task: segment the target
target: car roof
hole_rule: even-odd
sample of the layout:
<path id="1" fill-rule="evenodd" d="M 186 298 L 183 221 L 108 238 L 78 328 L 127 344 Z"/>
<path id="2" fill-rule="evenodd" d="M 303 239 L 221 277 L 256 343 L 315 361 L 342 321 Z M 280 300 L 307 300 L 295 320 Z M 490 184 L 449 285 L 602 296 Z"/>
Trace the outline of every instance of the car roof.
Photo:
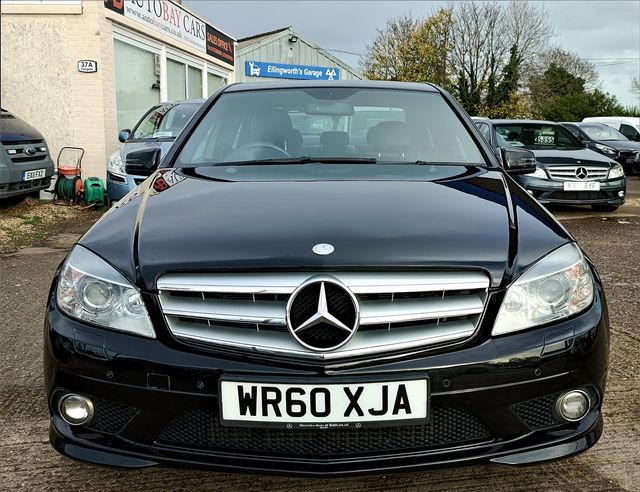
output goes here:
<path id="1" fill-rule="evenodd" d="M 618 116 L 599 116 L 597 117 L 588 117 L 583 119 L 583 122 L 602 122 L 607 121 L 614 122 L 623 123 L 640 124 L 640 117 Z"/>
<path id="2" fill-rule="evenodd" d="M 322 81 L 302 80 L 292 81 L 288 80 L 286 81 L 252 82 L 253 83 L 236 83 L 226 86 L 223 90 L 224 93 L 276 89 L 295 89 L 318 88 L 336 88 L 381 89 L 410 90 L 428 92 L 440 92 L 438 88 L 430 84 L 422 83 L 387 81 L 355 80 Z"/>
<path id="3" fill-rule="evenodd" d="M 553 125 L 557 125 L 560 123 L 556 122 L 543 120 L 518 119 L 517 119 L 495 119 L 491 120 L 494 125 L 515 124 L 536 124 Z"/>

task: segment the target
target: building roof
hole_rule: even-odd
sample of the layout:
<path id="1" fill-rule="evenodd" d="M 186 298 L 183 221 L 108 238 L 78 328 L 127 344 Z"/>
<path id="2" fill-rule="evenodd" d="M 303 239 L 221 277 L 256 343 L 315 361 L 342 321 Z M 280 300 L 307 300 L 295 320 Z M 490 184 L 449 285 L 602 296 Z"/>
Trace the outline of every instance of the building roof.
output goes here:
<path id="1" fill-rule="evenodd" d="M 329 59 L 336 65 L 340 67 L 344 70 L 350 73 L 357 78 L 364 79 L 363 75 L 358 72 L 358 71 L 313 42 L 303 36 L 291 26 L 257 34 L 252 36 L 243 38 L 238 40 L 236 54 L 236 58 L 258 48 L 262 45 L 270 43 L 282 37 L 296 36 L 299 42 L 304 43 L 313 49 L 321 51 L 323 56 Z"/>
<path id="2" fill-rule="evenodd" d="M 281 33 L 288 30 L 293 28 L 290 26 L 285 27 L 271 31 L 261 33 L 251 36 L 240 39 L 238 39 L 237 49 L 239 50 L 243 49 L 248 46 L 258 43 L 264 39 L 270 36 Z"/>

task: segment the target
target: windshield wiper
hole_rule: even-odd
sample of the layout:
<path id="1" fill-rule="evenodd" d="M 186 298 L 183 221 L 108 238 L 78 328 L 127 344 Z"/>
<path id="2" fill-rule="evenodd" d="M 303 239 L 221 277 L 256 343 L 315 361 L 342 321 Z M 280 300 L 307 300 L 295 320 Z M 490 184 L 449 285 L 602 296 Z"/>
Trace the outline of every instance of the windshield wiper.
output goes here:
<path id="1" fill-rule="evenodd" d="M 295 165 L 315 163 L 326 164 L 376 164 L 377 160 L 373 158 L 335 157 L 309 156 L 302 157 L 263 159 L 258 159 L 242 161 L 218 162 L 212 165 L 217 166 L 234 166 L 271 165 Z"/>
<path id="2" fill-rule="evenodd" d="M 485 167 L 485 164 L 475 163 L 452 162 L 440 161 L 434 161 L 418 160 L 413 161 L 397 161 L 381 162 L 381 164 L 389 164 L 412 165 L 420 165 L 443 166 L 450 166 L 473 167 Z"/>

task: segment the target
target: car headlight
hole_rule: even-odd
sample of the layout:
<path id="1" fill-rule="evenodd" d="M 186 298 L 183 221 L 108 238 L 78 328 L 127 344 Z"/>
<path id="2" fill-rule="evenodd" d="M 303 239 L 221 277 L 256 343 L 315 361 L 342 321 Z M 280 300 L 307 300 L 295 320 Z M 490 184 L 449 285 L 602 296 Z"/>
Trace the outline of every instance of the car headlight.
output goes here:
<path id="1" fill-rule="evenodd" d="M 120 151 L 116 151 L 109 156 L 107 163 L 107 167 L 108 171 L 115 174 L 126 175 L 125 165 L 122 159 Z"/>
<path id="2" fill-rule="evenodd" d="M 559 248 L 541 259 L 521 275 L 508 289 L 493 327 L 492 335 L 500 335 L 544 324 L 574 315 L 588 308 L 593 301 L 594 285 L 591 271 L 581 251 L 573 242 Z"/>
<path id="3" fill-rule="evenodd" d="M 75 246 L 65 262 L 58 282 L 56 294 L 57 303 L 61 310 L 72 317 L 101 326 L 150 338 L 155 338 L 155 333 L 139 290 L 106 262 L 82 246 Z"/>
<path id="4" fill-rule="evenodd" d="M 616 163 L 610 170 L 608 175 L 608 179 L 610 179 L 619 178 L 624 176 L 624 171 L 623 167 L 619 164 Z"/>
<path id="5" fill-rule="evenodd" d="M 527 174 L 526 176 L 534 177 L 537 178 L 548 179 L 548 176 L 546 172 L 543 168 L 539 167 L 537 167 L 535 172 Z"/>
<path id="6" fill-rule="evenodd" d="M 617 150 L 609 146 L 597 143 L 596 142 L 595 147 L 602 152 L 609 155 L 617 155 Z"/>

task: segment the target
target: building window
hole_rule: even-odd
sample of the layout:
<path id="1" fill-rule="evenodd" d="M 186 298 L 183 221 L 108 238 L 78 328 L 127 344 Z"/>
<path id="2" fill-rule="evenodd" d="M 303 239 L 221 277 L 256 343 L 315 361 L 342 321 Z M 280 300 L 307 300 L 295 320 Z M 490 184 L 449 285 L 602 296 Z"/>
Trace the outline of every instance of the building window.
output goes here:
<path id="1" fill-rule="evenodd" d="M 139 119 L 154 105 L 160 102 L 158 59 L 156 54 L 118 40 L 114 38 L 114 54 L 116 86 L 117 121 L 119 129 L 132 128 Z"/>
<path id="2" fill-rule="evenodd" d="M 167 59 L 167 99 L 170 101 L 177 101 L 186 99 L 186 73 L 184 64 L 171 59 Z"/>
<path id="3" fill-rule="evenodd" d="M 187 99 L 199 99 L 203 97 L 202 84 L 202 70 L 188 65 L 188 84 Z"/>
<path id="4" fill-rule="evenodd" d="M 212 73 L 207 73 L 207 90 L 208 92 L 207 97 L 210 96 L 219 89 L 227 84 L 227 80 L 224 78 Z"/>

